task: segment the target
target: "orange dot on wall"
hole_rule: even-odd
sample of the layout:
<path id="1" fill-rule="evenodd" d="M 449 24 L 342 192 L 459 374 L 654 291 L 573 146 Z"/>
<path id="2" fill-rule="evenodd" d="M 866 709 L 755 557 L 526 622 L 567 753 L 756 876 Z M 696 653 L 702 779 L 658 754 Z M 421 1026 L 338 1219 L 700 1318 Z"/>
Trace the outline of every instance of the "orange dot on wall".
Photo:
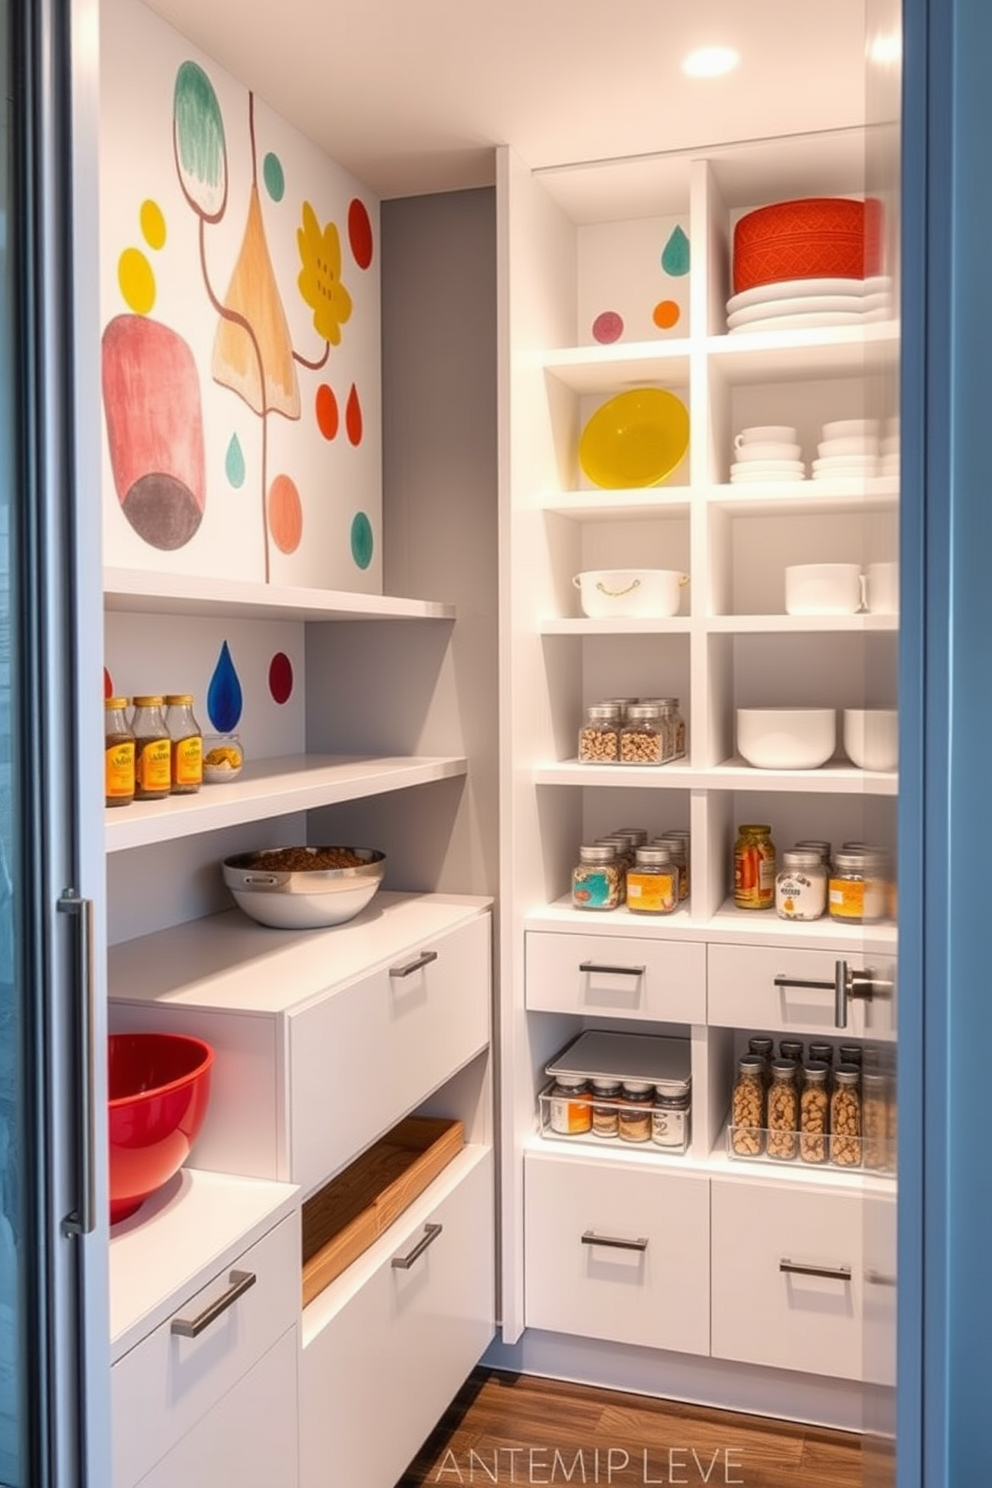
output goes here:
<path id="1" fill-rule="evenodd" d="M 291 478 L 286 475 L 279 475 L 273 481 L 268 493 L 268 523 L 273 540 L 280 551 L 288 554 L 294 552 L 298 546 L 302 535 L 302 506 L 297 488 Z"/>
<path id="2" fill-rule="evenodd" d="M 654 309 L 652 318 L 655 325 L 662 329 L 669 329 L 676 325 L 681 316 L 681 309 L 675 301 L 668 299 L 657 303 Z"/>
<path id="3" fill-rule="evenodd" d="M 323 383 L 318 386 L 315 399 L 315 413 L 319 429 L 324 438 L 329 441 L 335 439 L 339 426 L 339 412 L 337 402 L 332 389 L 328 384 Z"/>

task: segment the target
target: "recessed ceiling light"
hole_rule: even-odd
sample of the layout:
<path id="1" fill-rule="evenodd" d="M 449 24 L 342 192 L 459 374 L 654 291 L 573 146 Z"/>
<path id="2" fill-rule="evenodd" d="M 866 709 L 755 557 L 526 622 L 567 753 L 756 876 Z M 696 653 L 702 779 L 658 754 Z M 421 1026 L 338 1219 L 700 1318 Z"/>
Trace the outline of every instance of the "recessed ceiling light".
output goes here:
<path id="1" fill-rule="evenodd" d="M 692 51 L 683 59 L 681 66 L 684 73 L 692 77 L 712 77 L 724 74 L 736 67 L 740 60 L 739 54 L 729 47 L 709 46 Z"/>
<path id="2" fill-rule="evenodd" d="M 882 33 L 873 37 L 868 46 L 867 53 L 869 60 L 881 64 L 900 61 L 902 53 L 902 44 L 901 35 L 897 32 L 890 33 Z"/>

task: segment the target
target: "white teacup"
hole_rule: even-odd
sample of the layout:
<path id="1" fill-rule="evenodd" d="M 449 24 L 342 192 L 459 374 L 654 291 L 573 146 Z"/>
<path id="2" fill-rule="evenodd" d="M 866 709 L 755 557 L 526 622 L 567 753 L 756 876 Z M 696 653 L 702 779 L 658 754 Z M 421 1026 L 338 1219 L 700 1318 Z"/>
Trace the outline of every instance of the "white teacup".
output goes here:
<path id="1" fill-rule="evenodd" d="M 734 448 L 740 451 L 745 445 L 770 443 L 785 444 L 794 444 L 797 439 L 797 429 L 792 426 L 751 426 L 734 435 Z"/>
<path id="2" fill-rule="evenodd" d="M 785 570 L 785 612 L 791 615 L 855 614 L 862 608 L 864 587 L 859 564 L 832 563 L 787 566 Z"/>
<path id="3" fill-rule="evenodd" d="M 868 564 L 866 576 L 866 601 L 868 610 L 872 613 L 879 614 L 897 615 L 899 611 L 899 578 L 898 563 L 894 561 Z"/>
<path id="4" fill-rule="evenodd" d="M 843 713 L 843 742 L 845 751 L 853 763 L 862 770 L 893 771 L 898 765 L 898 714 L 896 709 L 846 709 Z"/>
<path id="5" fill-rule="evenodd" d="M 862 439 L 866 436 L 878 438 L 880 430 L 880 420 L 876 418 L 858 418 L 832 421 L 825 423 L 822 427 L 821 439 L 827 440 L 856 437 Z"/>
<path id="6" fill-rule="evenodd" d="M 743 462 L 776 460 L 797 461 L 801 458 L 801 446 L 797 443 L 773 442 L 757 442 L 744 444 L 736 452 L 736 461 Z"/>

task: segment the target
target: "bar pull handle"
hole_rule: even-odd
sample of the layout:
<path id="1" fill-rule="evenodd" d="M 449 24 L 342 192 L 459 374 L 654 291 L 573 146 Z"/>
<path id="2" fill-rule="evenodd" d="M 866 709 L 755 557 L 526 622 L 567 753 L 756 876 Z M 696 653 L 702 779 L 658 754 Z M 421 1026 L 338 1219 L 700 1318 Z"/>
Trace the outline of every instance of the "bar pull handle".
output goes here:
<path id="1" fill-rule="evenodd" d="M 644 965 L 636 966 L 625 966 L 601 964 L 590 961 L 584 961 L 579 964 L 579 970 L 588 973 L 610 974 L 632 976 L 637 977 L 643 975 L 646 969 Z"/>
<path id="2" fill-rule="evenodd" d="M 780 974 L 773 977 L 773 985 L 782 988 L 795 988 L 825 990 L 832 990 L 836 983 L 824 980 L 809 980 L 793 978 Z"/>
<path id="3" fill-rule="evenodd" d="M 860 970 L 851 968 L 846 960 L 836 960 L 834 981 L 801 979 L 779 974 L 772 979 L 776 987 L 834 991 L 834 1013 L 835 1025 L 839 1030 L 847 1027 L 848 1001 L 855 998 L 867 1001 L 882 993 L 882 984 L 877 981 L 874 972 L 870 969 Z"/>
<path id="4" fill-rule="evenodd" d="M 389 968 L 389 974 L 390 978 L 404 978 L 434 961 L 438 960 L 438 953 L 434 951 L 423 951 L 420 955 L 404 965 Z"/>
<path id="5" fill-rule="evenodd" d="M 850 1282 L 852 1278 L 851 1266 L 829 1267 L 794 1261 L 786 1257 L 781 1257 L 779 1264 L 780 1272 Z"/>
<path id="6" fill-rule="evenodd" d="M 80 992 L 80 1014 L 78 1048 L 78 1085 L 81 1114 L 78 1129 L 78 1166 L 79 1200 L 77 1208 L 63 1218 L 61 1228 L 64 1235 L 85 1235 L 93 1232 L 96 1225 L 96 1162 L 95 1039 L 95 986 L 93 960 L 93 900 L 79 897 L 72 887 L 65 889 L 57 902 L 57 912 L 74 916 L 78 924 L 77 949 L 77 975 Z"/>
<path id="7" fill-rule="evenodd" d="M 239 1270 L 230 1270 L 228 1278 L 230 1285 L 224 1293 L 192 1319 L 174 1318 L 171 1323 L 171 1334 L 194 1339 L 214 1322 L 222 1314 L 232 1306 L 235 1301 L 256 1283 L 256 1273 Z"/>
<path id="8" fill-rule="evenodd" d="M 647 1237 L 642 1237 L 635 1239 L 629 1239 L 618 1237 L 601 1235 L 590 1230 L 583 1233 L 581 1237 L 581 1244 L 637 1251 L 642 1252 L 646 1251 L 649 1242 Z"/>
<path id="9" fill-rule="evenodd" d="M 443 1226 L 438 1223 L 425 1223 L 423 1234 L 413 1247 L 406 1255 L 393 1257 L 390 1264 L 393 1268 L 405 1270 L 409 1269 L 415 1262 L 434 1242 L 442 1232 Z"/>

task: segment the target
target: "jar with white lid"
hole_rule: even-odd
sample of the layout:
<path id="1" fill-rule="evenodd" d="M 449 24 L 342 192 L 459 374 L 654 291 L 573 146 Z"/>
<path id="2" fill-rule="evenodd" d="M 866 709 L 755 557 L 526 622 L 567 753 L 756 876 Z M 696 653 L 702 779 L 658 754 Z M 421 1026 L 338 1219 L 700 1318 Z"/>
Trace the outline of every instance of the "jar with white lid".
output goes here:
<path id="1" fill-rule="evenodd" d="M 817 850 L 794 848 L 783 852 L 781 868 L 775 876 L 775 909 L 780 918 L 795 921 L 812 921 L 824 916 L 827 906 L 827 870 Z"/>

